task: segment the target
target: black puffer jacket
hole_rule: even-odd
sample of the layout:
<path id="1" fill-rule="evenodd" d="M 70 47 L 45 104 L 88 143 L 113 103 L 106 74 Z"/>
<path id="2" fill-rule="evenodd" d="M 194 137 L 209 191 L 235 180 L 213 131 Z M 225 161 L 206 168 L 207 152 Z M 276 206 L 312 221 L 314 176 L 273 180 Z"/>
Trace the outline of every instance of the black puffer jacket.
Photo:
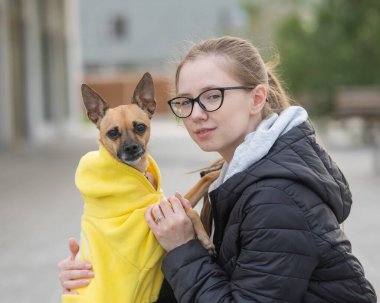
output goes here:
<path id="1" fill-rule="evenodd" d="M 193 240 L 170 252 L 164 259 L 163 272 L 174 290 L 178 302 L 208 302 L 341 302 L 347 303 L 376 302 L 376 297 L 373 287 L 365 278 L 361 264 L 351 253 L 351 246 L 339 224 L 344 221 L 350 212 L 351 200 L 351 193 L 344 177 L 336 165 L 322 148 L 316 143 L 314 131 L 308 122 L 304 122 L 279 138 L 265 157 L 244 171 L 233 176 L 210 194 L 215 224 L 214 242 L 219 253 L 216 260 L 209 256 L 198 240 Z"/>

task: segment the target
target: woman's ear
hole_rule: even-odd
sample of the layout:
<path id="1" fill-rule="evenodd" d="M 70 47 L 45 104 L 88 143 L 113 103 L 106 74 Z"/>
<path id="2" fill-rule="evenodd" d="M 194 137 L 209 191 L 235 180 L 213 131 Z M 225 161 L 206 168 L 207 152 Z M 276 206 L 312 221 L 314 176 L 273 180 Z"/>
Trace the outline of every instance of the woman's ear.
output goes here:
<path id="1" fill-rule="evenodd" d="M 251 112 L 253 114 L 255 114 L 260 113 L 265 104 L 267 96 L 267 88 L 265 85 L 261 84 L 259 84 L 252 90 L 251 95 L 252 93 Z"/>

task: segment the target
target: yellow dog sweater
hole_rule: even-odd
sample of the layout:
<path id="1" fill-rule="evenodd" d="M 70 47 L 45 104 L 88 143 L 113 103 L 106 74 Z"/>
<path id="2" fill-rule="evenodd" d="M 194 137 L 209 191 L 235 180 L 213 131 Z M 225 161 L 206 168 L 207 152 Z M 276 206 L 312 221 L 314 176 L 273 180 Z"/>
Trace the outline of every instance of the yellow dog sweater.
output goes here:
<path id="1" fill-rule="evenodd" d="M 82 220 L 81 247 L 81 258 L 92 264 L 96 276 L 87 287 L 78 289 L 79 295 L 62 295 L 62 303 L 108 303 L 153 302 L 157 300 L 163 278 L 160 268 L 164 251 L 158 243 L 146 223 L 144 214 L 148 206 L 157 202 L 163 197 L 160 172 L 153 158 L 149 157 L 149 163 L 148 172 L 155 176 L 158 186 L 156 190 L 142 173 L 133 168 L 114 159 L 102 145 L 98 151 L 90 152 L 81 158 L 76 173 L 76 184 L 81 192 L 85 202 Z"/>

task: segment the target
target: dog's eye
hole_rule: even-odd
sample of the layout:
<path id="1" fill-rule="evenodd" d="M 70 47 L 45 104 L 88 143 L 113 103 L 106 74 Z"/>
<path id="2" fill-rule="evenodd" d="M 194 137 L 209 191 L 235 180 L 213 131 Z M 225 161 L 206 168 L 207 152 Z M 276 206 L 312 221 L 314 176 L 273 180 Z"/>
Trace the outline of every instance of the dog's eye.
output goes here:
<path id="1" fill-rule="evenodd" d="M 106 133 L 109 138 L 113 140 L 114 140 L 118 139 L 121 135 L 118 129 L 116 127 L 110 130 Z"/>
<path id="2" fill-rule="evenodd" d="M 143 134 L 146 131 L 147 127 L 145 124 L 141 123 L 138 123 L 134 124 L 134 129 L 135 133 L 139 134 Z"/>

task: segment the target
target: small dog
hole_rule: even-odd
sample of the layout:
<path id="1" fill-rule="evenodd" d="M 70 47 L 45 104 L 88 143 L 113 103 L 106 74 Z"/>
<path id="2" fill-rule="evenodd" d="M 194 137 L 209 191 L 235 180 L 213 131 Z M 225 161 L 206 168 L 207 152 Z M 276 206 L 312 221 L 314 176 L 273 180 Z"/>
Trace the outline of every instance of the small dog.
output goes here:
<path id="1" fill-rule="evenodd" d="M 156 109 L 153 80 L 149 73 L 145 73 L 135 89 L 131 104 L 110 108 L 100 95 L 83 83 L 82 94 L 88 117 L 99 129 L 99 151 L 90 152 L 81 158 L 76 174 L 76 184 L 81 192 L 85 202 L 82 219 L 81 248 L 82 259 L 91 262 L 96 275 L 89 286 L 78 290 L 79 295 L 63 295 L 63 302 L 94 302 L 98 303 L 113 302 L 153 302 L 157 300 L 163 278 L 160 268 L 164 252 L 145 222 L 144 213 L 148 205 L 159 202 L 164 197 L 161 187 L 161 179 L 158 167 L 147 151 L 147 146 L 150 136 L 150 121 Z M 204 176 L 185 196 L 193 207 L 206 192 L 209 186 L 217 177 L 219 171 Z M 191 209 L 186 212 L 193 224 L 198 238 L 210 254 L 215 254 L 214 245 L 204 229 L 196 210 Z"/>

